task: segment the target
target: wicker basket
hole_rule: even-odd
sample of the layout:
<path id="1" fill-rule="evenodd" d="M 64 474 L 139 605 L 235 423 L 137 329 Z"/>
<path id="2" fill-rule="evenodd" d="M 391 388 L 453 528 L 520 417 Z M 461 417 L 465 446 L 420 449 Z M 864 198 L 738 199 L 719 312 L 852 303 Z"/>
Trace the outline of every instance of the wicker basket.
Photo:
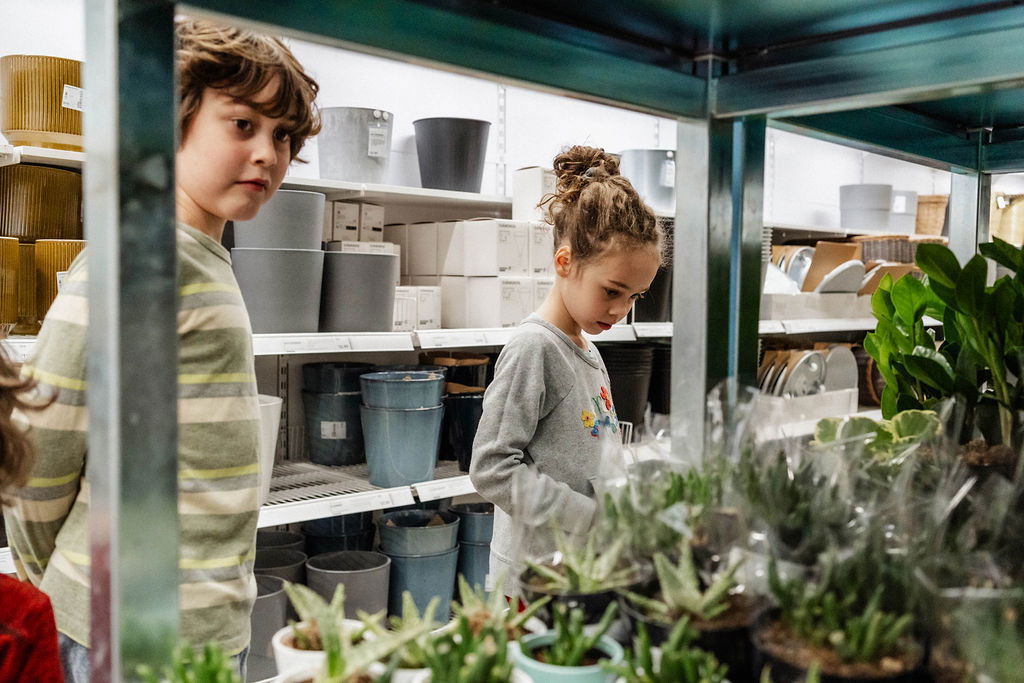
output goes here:
<path id="1" fill-rule="evenodd" d="M 949 200 L 949 195 L 919 195 L 915 230 L 916 234 L 942 235 L 945 223 L 946 208 Z"/>
<path id="2" fill-rule="evenodd" d="M 73 100 L 81 87 L 81 61 L 39 55 L 8 55 L 0 59 L 0 129 L 11 144 L 35 146 L 82 151 L 82 113 Z"/>
<path id="3" fill-rule="evenodd" d="M 861 251 L 861 260 L 867 263 L 873 261 L 879 261 L 903 263 L 909 262 L 911 249 L 909 245 L 908 236 L 902 235 L 871 235 L 853 237 L 854 242 L 859 243 Z"/>
<path id="4" fill-rule="evenodd" d="M 59 291 L 58 280 L 58 275 L 67 271 L 72 262 L 85 247 L 85 241 L 79 240 L 38 240 L 35 245 L 36 311 L 38 318 L 42 320 Z"/>

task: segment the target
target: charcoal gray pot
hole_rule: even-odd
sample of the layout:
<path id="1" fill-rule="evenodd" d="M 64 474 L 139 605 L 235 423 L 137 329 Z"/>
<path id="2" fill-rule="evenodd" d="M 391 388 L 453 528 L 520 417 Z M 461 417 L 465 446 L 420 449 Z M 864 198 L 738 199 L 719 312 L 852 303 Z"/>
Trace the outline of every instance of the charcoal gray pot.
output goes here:
<path id="1" fill-rule="evenodd" d="M 399 255 L 338 252 L 330 251 L 325 253 L 320 323 L 320 332 L 391 332 L 394 320 L 395 283 L 398 279 Z"/>
<path id="2" fill-rule="evenodd" d="M 303 390 L 313 393 L 332 393 L 355 392 L 361 391 L 359 377 L 363 374 L 373 371 L 376 366 L 368 363 L 338 362 L 321 362 L 319 363 L 307 363 L 302 366 L 303 380 Z"/>
<path id="3" fill-rule="evenodd" d="M 442 552 L 456 546 L 459 535 L 460 517 L 451 511 L 407 510 L 385 513 L 378 520 L 382 551 L 389 554 L 418 555 Z M 426 526 L 436 516 L 440 516 L 445 524 L 436 526 Z"/>
<path id="4" fill-rule="evenodd" d="M 287 624 L 287 597 L 283 589 L 283 579 L 275 576 L 259 575 L 256 578 L 258 592 L 251 615 L 251 630 L 250 653 L 261 656 L 272 657 L 271 639 L 276 632 Z"/>
<path id="5" fill-rule="evenodd" d="M 278 190 L 253 219 L 246 221 L 234 221 L 234 248 L 308 249 L 313 250 L 319 249 L 322 241 L 326 196 L 322 193 L 292 190 Z"/>
<path id="6" fill-rule="evenodd" d="M 256 537 L 256 545 L 257 549 L 265 549 L 276 548 L 286 550 L 302 550 L 304 546 L 305 542 L 303 535 L 295 532 L 287 531 L 279 531 L 267 529 L 258 529 Z"/>
<path id="7" fill-rule="evenodd" d="M 460 118 L 427 118 L 414 121 L 416 143 L 422 187 L 476 193 L 480 191 L 487 150 L 487 141 L 490 123 L 486 121 Z"/>
<path id="8" fill-rule="evenodd" d="M 493 530 L 494 512 L 494 505 L 490 503 L 464 503 L 451 506 L 450 510 L 459 516 L 460 520 L 459 533 L 459 539 L 460 543 L 490 544 Z"/>
<path id="9" fill-rule="evenodd" d="M 329 107 L 320 110 L 322 127 L 317 139 L 321 178 L 338 180 L 380 184 L 385 182 L 393 131 L 393 114 L 384 110 L 353 107 Z"/>
<path id="10" fill-rule="evenodd" d="M 309 458 L 312 463 L 333 466 L 351 465 L 365 462 L 364 448 L 360 410 L 360 391 L 330 394 L 312 393 L 303 390 L 302 395 L 307 437 L 309 442 Z"/>
<path id="11" fill-rule="evenodd" d="M 254 573 L 258 575 L 265 575 L 276 576 L 292 583 L 305 583 L 305 564 L 307 557 L 305 553 L 298 550 L 285 550 L 274 548 L 257 549 L 254 567 Z"/>
<path id="12" fill-rule="evenodd" d="M 309 559 L 306 566 L 310 588 L 329 601 L 332 597 L 338 584 L 345 584 L 345 612 L 347 618 L 355 618 L 360 609 L 371 615 L 387 608 L 388 602 L 391 561 L 387 555 L 370 551 L 339 551 L 315 556 Z"/>
<path id="13" fill-rule="evenodd" d="M 231 250 L 233 268 L 248 312 L 254 333 L 314 333 L 318 331 L 324 258 L 324 252 L 319 250 L 277 249 L 236 249 Z"/>

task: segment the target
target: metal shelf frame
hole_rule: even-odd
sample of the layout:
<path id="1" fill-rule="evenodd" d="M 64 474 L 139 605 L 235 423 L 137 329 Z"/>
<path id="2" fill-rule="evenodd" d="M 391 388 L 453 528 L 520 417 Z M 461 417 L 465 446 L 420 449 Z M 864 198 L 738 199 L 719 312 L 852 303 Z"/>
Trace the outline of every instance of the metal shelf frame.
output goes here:
<path id="1" fill-rule="evenodd" d="M 785 127 L 953 171 L 950 244 L 965 259 L 988 234 L 989 173 L 1024 170 L 1019 89 L 1024 79 L 1024 6 L 1010 1 L 929 0 L 914 2 L 712 0 L 698 3 L 596 1 L 579 5 L 433 0 L 299 0 L 285 4 L 271 0 L 195 0 L 182 6 L 168 0 L 86 0 L 86 139 L 91 160 L 85 171 L 87 233 L 97 267 L 90 283 L 90 451 L 106 457 L 90 459 L 94 679 L 118 680 L 144 662 L 158 669 L 168 660 L 177 625 L 176 453 L 173 198 L 175 128 L 173 18 L 178 11 L 251 25 L 305 39 L 430 64 L 679 118 L 678 151 L 689 163 L 677 165 L 676 268 L 679 283 L 673 304 L 673 424 L 685 426 L 691 438 L 675 440 L 677 450 L 701 442 L 705 390 L 726 376 L 753 377 L 757 346 L 765 127 Z M 132 562 L 142 552 L 147 563 Z"/>

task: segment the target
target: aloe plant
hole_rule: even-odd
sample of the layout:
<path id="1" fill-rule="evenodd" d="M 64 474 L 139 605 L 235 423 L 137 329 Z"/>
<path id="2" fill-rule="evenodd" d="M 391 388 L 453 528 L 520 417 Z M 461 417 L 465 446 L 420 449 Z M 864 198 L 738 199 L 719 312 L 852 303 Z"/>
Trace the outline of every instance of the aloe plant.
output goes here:
<path id="1" fill-rule="evenodd" d="M 458 579 L 460 600 L 452 604 L 456 620 L 465 619 L 474 638 L 478 637 L 487 629 L 500 629 L 505 632 L 507 641 L 516 641 L 523 635 L 525 623 L 550 602 L 550 596 L 545 596 L 530 603 L 524 611 L 520 612 L 510 608 L 507 599 L 497 590 L 488 594 L 481 588 L 474 587 L 460 574 Z M 498 576 L 497 585 L 503 585 L 504 576 Z"/>
<path id="2" fill-rule="evenodd" d="M 556 530 L 555 538 L 560 560 L 556 565 L 542 562 L 527 562 L 527 572 L 532 573 L 537 580 L 530 583 L 532 588 L 552 593 L 592 593 L 608 591 L 631 583 L 635 577 L 635 568 L 627 562 L 624 553 L 629 539 L 620 535 L 605 547 L 595 534 L 591 534 L 582 548 L 574 547 L 564 534 Z"/>
<path id="3" fill-rule="evenodd" d="M 165 670 L 164 676 L 159 676 L 148 666 L 139 667 L 138 675 L 146 683 L 242 683 L 235 661 L 224 653 L 218 645 L 206 644 L 199 653 L 195 652 L 190 647 L 183 645 L 176 648 L 170 668 Z"/>
<path id="4" fill-rule="evenodd" d="M 399 667 L 412 669 L 425 668 L 427 665 L 425 652 L 429 645 L 430 632 L 441 625 L 434 618 L 441 601 L 439 595 L 432 598 L 421 615 L 411 594 L 408 590 L 402 593 L 402 614 L 389 617 L 386 628 L 377 615 L 368 615 L 361 613 L 362 620 L 367 631 L 373 634 L 377 638 L 400 635 L 413 630 L 421 635 L 402 646 L 397 652 Z"/>
<path id="5" fill-rule="evenodd" d="M 345 584 L 338 584 L 329 604 L 318 593 L 303 585 L 285 581 L 284 589 L 292 605 L 299 616 L 300 622 L 291 622 L 293 641 L 293 647 L 300 650 L 319 651 L 324 649 L 322 634 L 323 627 L 329 624 L 336 625 L 340 629 L 345 618 L 344 608 L 345 596 Z"/>
<path id="6" fill-rule="evenodd" d="M 654 565 L 660 588 L 660 598 L 651 598 L 628 591 L 622 593 L 656 620 L 667 623 L 674 622 L 685 615 L 707 622 L 727 611 L 729 591 L 736 586 L 735 574 L 742 563 L 737 563 L 718 575 L 707 589 L 702 589 L 701 582 L 693 562 L 692 552 L 685 542 L 680 550 L 678 563 L 674 563 L 663 553 L 654 554 Z"/>
<path id="7" fill-rule="evenodd" d="M 602 664 L 604 669 L 615 674 L 625 683 L 721 683 L 727 680 L 727 667 L 719 663 L 714 655 L 691 645 L 698 636 L 698 631 L 691 627 L 687 618 L 683 618 L 673 628 L 660 650 L 660 655 L 656 657 L 646 627 L 639 623 L 631 648 L 626 648 L 624 661 L 618 665 Z"/>
<path id="8" fill-rule="evenodd" d="M 554 622 L 554 639 L 544 652 L 544 662 L 555 666 L 574 667 L 579 666 L 588 652 L 596 647 L 601 638 L 611 626 L 617 614 L 618 604 L 612 601 L 606 609 L 597 625 L 593 627 L 585 627 L 583 611 L 577 608 L 571 609 L 564 605 L 558 604 L 553 608 Z"/>
<path id="9" fill-rule="evenodd" d="M 498 620 L 474 624 L 466 612 L 456 616 L 455 627 L 434 638 L 424 650 L 425 661 L 431 672 L 431 681 L 447 683 L 504 683 L 510 679 L 513 666 L 509 658 L 507 628 Z"/>

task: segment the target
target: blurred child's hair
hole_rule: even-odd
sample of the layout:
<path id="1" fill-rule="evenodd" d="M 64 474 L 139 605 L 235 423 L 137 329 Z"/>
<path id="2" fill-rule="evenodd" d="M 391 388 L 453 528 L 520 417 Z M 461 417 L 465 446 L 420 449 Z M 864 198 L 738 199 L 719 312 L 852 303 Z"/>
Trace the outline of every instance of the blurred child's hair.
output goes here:
<path id="1" fill-rule="evenodd" d="M 12 414 L 15 409 L 24 410 L 37 410 L 45 405 L 28 400 L 25 395 L 35 387 L 35 381 L 27 377 L 20 377 L 18 371 L 0 351 L 0 503 L 7 503 L 2 494 L 6 489 L 22 487 L 27 481 L 33 458 L 33 449 L 30 441 L 25 432 L 13 422 Z"/>
<path id="2" fill-rule="evenodd" d="M 249 100 L 249 104 L 266 116 L 275 118 L 286 117 L 291 121 L 290 138 L 291 158 L 295 159 L 308 138 L 320 131 L 320 116 L 313 103 L 320 87 L 304 70 L 287 46 L 281 40 L 248 30 L 219 25 L 206 21 L 182 19 L 176 23 L 177 50 L 176 59 L 180 93 L 178 120 L 180 136 L 183 140 L 198 109 L 206 88 L 222 89 L 241 99 Z M 276 76 L 279 80 L 277 95 L 269 105 L 257 106 L 250 99 L 261 92 Z"/>
<path id="3" fill-rule="evenodd" d="M 554 240 L 556 248 L 568 244 L 574 258 L 581 262 L 586 262 L 600 255 L 613 244 L 618 248 L 654 247 L 660 258 L 664 258 L 664 232 L 657 222 L 653 210 L 647 206 L 629 181 L 619 173 L 619 165 L 617 159 L 601 149 L 584 146 L 573 146 L 564 150 L 555 157 L 553 164 L 557 185 L 556 193 L 546 196 L 540 206 L 547 206 L 547 219 L 554 227 Z"/>

